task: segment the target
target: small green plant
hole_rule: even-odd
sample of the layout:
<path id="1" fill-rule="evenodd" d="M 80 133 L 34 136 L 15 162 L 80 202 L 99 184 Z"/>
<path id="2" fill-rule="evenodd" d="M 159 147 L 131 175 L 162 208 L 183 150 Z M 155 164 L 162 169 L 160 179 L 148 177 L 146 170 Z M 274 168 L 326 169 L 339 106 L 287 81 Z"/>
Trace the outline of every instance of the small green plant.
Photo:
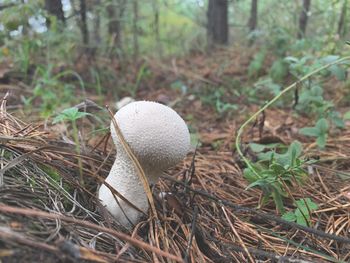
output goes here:
<path id="1" fill-rule="evenodd" d="M 308 79 L 301 87 L 296 98 L 296 102 L 295 109 L 300 113 L 311 115 L 313 115 L 318 119 L 323 118 L 327 119 L 338 128 L 344 128 L 345 126 L 344 122 L 339 112 L 336 111 L 334 103 L 324 98 L 322 83 L 325 78 L 332 76 L 341 81 L 346 81 L 346 70 L 343 64 L 332 64 L 330 67 L 321 71 L 314 80 Z M 289 71 L 296 79 L 300 79 L 304 75 L 308 74 L 316 69 L 321 67 L 326 64 L 333 63 L 340 57 L 332 54 L 318 59 L 311 55 L 307 55 L 300 58 L 292 57 L 291 56 L 284 58 L 284 61 L 288 63 L 289 67 Z"/>
<path id="2" fill-rule="evenodd" d="M 285 211 L 283 204 L 283 196 L 286 196 L 289 191 L 288 186 L 295 182 L 303 182 L 303 178 L 307 177 L 308 173 L 303 168 L 304 164 L 309 164 L 314 161 L 305 161 L 300 158 L 301 150 L 301 143 L 293 143 L 288 149 L 286 155 L 282 153 L 281 164 L 275 157 L 275 152 L 270 153 L 271 158 L 266 162 L 258 162 L 254 163 L 246 157 L 241 148 L 241 138 L 245 128 L 259 117 L 266 109 L 270 107 L 284 95 L 293 89 L 297 88 L 299 84 L 310 80 L 311 77 L 321 73 L 323 71 L 334 65 L 338 65 L 350 60 L 350 56 L 347 56 L 317 68 L 308 73 L 304 76 L 300 77 L 297 82 L 295 82 L 281 91 L 281 92 L 272 99 L 267 102 L 245 122 L 240 127 L 238 130 L 235 142 L 235 146 L 238 153 L 247 166 L 247 167 L 244 171 L 244 176 L 250 183 L 248 187 L 260 187 L 263 191 L 263 197 L 260 202 L 259 206 L 271 197 L 273 198 L 277 208 L 283 215 Z M 328 130 L 328 122 L 327 124 L 327 129 L 323 126 L 322 130 Z M 264 151 L 264 147 L 260 147 L 260 151 Z M 327 136 L 323 135 L 325 142 Z M 288 160 L 286 162 L 282 160 Z"/>
<path id="3" fill-rule="evenodd" d="M 31 63 L 33 53 L 38 50 L 40 45 L 39 41 L 23 38 L 23 39 L 13 52 L 16 53 L 11 55 L 14 57 L 14 60 L 17 67 L 24 75 L 26 80 Z"/>
<path id="4" fill-rule="evenodd" d="M 290 211 L 283 214 L 282 218 L 290 222 L 295 222 L 301 225 L 306 226 L 310 226 L 311 224 L 311 213 L 316 210 L 318 209 L 318 205 L 315 203 L 309 198 L 303 198 L 305 199 L 296 200 L 295 203 L 296 208 L 294 211 Z"/>
<path id="5" fill-rule="evenodd" d="M 103 101 L 103 95 L 102 97 L 103 89 L 99 73 L 96 69 L 92 68 L 90 69 L 90 73 L 93 78 L 94 82 L 94 86 L 97 93 L 102 103 Z"/>
<path id="6" fill-rule="evenodd" d="M 138 90 L 142 81 L 149 77 L 150 77 L 151 73 L 146 63 L 143 63 L 139 69 L 137 73 L 135 83 L 129 84 L 128 84 L 124 90 L 128 92 L 129 93 L 131 97 L 135 97 Z"/>
<path id="7" fill-rule="evenodd" d="M 328 135 L 329 126 L 328 121 L 324 118 L 320 118 L 322 119 L 319 119 L 314 127 L 305 127 L 299 130 L 299 133 L 303 135 L 314 137 L 316 137 L 316 142 L 319 148 L 323 149 L 324 148 L 325 148 Z"/>
<path id="8" fill-rule="evenodd" d="M 330 108 L 333 107 L 333 103 L 330 102 L 325 100 L 323 96 L 323 89 L 321 86 L 317 85 L 313 85 L 313 86 L 309 88 L 304 86 L 301 90 L 299 97 L 298 105 L 296 107 L 297 111 L 302 112 L 315 113 L 318 115 L 322 114 L 324 112 Z"/>
<path id="9" fill-rule="evenodd" d="M 314 114 L 318 118 L 326 118 L 330 120 L 336 127 L 340 128 L 344 128 L 345 126 L 344 122 L 339 112 L 335 108 L 334 104 L 330 101 L 324 99 L 323 92 L 323 88 L 318 85 L 314 85 L 310 88 L 303 87 L 300 93 L 298 104 L 296 106 L 296 110 L 301 113 L 305 113 L 306 112 L 310 114 Z"/>
<path id="10" fill-rule="evenodd" d="M 280 92 L 282 88 L 279 84 L 277 84 L 270 78 L 265 78 L 261 79 L 253 85 L 257 91 L 263 91 L 258 93 L 266 93 L 267 90 L 269 94 L 270 93 L 275 96 L 280 93 Z"/>
<path id="11" fill-rule="evenodd" d="M 270 198 L 274 200 L 277 210 L 282 214 L 286 212 L 283 203 L 283 198 L 288 197 L 288 188 L 292 186 L 293 182 L 302 183 L 307 176 L 307 174 L 303 168 L 304 161 L 300 158 L 302 153 L 302 146 L 300 142 L 294 141 L 284 153 L 278 153 L 276 149 L 270 150 L 272 146 L 267 146 L 256 144 L 251 145 L 251 149 L 257 153 L 259 161 L 251 165 L 254 170 L 247 168 L 244 171 L 244 176 L 248 181 L 250 183 L 247 188 L 258 187 L 263 191 L 263 197 L 261 198 L 259 206 L 262 206 L 267 203 Z M 267 149 L 270 151 L 264 152 Z"/>
<path id="12" fill-rule="evenodd" d="M 255 55 L 250 63 L 248 67 L 248 76 L 251 77 L 258 77 L 263 68 L 266 55 L 266 50 L 262 50 L 255 54 Z"/>
<path id="13" fill-rule="evenodd" d="M 269 71 L 269 74 L 274 83 L 283 83 L 284 79 L 287 77 L 288 73 L 288 68 L 289 70 L 288 63 L 283 59 L 277 59 L 272 65 Z"/>
<path id="14" fill-rule="evenodd" d="M 315 58 L 315 57 L 311 55 L 307 55 L 300 58 L 289 56 L 284 59 L 289 65 L 289 69 L 290 73 L 298 79 L 303 76 L 326 64 L 332 63 L 338 60 L 339 56 L 334 55 L 330 55 L 323 57 L 319 58 Z M 342 81 L 346 79 L 346 70 L 339 64 L 334 64 L 327 69 L 321 70 L 319 77 L 326 77 L 333 76 L 337 78 L 338 80 Z"/>
<path id="15" fill-rule="evenodd" d="M 137 74 L 136 81 L 134 85 L 134 87 L 132 91 L 132 96 L 135 97 L 136 95 L 136 93 L 139 87 L 141 82 L 143 79 L 151 74 L 151 72 L 148 68 L 146 63 L 143 63 L 139 70 Z"/>
<path id="16" fill-rule="evenodd" d="M 61 113 L 54 118 L 53 123 L 54 124 L 63 121 L 70 121 L 72 125 L 73 131 L 73 138 L 75 143 L 76 149 L 77 154 L 80 155 L 81 149 L 80 150 L 79 136 L 79 132 L 76 121 L 81 118 L 91 114 L 84 112 L 79 112 L 78 108 L 74 107 L 72 107 L 62 111 Z M 78 156 L 78 161 L 80 177 L 80 181 L 83 185 L 84 182 L 83 180 L 82 165 L 81 158 L 79 157 Z"/>
<path id="17" fill-rule="evenodd" d="M 226 113 L 230 111 L 235 111 L 239 108 L 237 104 L 226 102 L 225 99 L 227 97 L 225 94 L 225 87 L 221 87 L 218 89 L 214 91 L 216 92 L 212 92 L 205 96 L 201 95 L 200 98 L 203 102 L 214 107 L 217 113 L 222 114 Z"/>
<path id="18" fill-rule="evenodd" d="M 61 106 L 62 102 L 70 102 L 74 101 L 73 91 L 75 87 L 73 84 L 65 83 L 59 79 L 63 78 L 63 77 L 72 75 L 77 79 L 84 94 L 85 90 L 84 83 L 81 78 L 76 72 L 69 70 L 64 71 L 57 74 L 53 74 L 54 68 L 53 64 L 48 65 L 42 65 L 37 68 L 32 85 L 33 87 L 33 96 L 29 97 L 24 100 L 25 105 L 30 106 L 34 100 L 38 99 L 41 101 L 40 108 L 41 115 L 45 118 L 52 116 L 55 111 Z"/>

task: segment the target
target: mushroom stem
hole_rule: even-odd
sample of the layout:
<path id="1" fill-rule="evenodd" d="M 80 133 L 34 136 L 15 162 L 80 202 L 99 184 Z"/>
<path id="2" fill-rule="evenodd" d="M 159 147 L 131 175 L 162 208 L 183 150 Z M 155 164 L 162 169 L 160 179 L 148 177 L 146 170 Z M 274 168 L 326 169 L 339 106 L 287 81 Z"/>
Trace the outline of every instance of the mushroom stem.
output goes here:
<path id="1" fill-rule="evenodd" d="M 143 212 L 146 214 L 149 207 L 147 197 L 142 184 L 138 177 L 137 172 L 131 159 L 129 158 L 124 150 L 119 150 L 116 159 L 106 180 L 106 182 L 120 193 L 124 197 Z M 138 211 L 116 196 L 114 197 L 112 192 L 103 184 L 100 188 L 99 193 L 99 197 L 111 214 L 115 216 L 117 221 L 124 226 L 129 227 L 133 224 L 138 221 L 142 214 Z M 118 204 L 115 200 L 115 197 L 118 201 Z"/>

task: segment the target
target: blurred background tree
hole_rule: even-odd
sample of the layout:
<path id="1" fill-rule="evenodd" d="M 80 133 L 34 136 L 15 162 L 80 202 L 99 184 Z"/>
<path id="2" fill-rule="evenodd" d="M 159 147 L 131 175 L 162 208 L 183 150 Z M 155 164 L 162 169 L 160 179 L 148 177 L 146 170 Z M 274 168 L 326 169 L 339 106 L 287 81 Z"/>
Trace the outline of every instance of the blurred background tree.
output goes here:
<path id="1" fill-rule="evenodd" d="M 218 49 L 234 47 L 243 50 L 251 45 L 253 61 L 250 62 L 248 76 L 258 78 L 262 73 L 261 69 L 268 53 L 275 59 L 271 71 L 265 70 L 276 81 L 283 78 L 286 67 L 285 56 L 325 55 L 344 52 L 344 43 L 349 37 L 349 6 L 347 0 L 307 0 L 289 1 L 267 0 L 263 1 L 253 0 L 146 0 L 142 1 L 132 0 L 0 0 L 0 61 L 14 66 L 16 77 L 34 89 L 42 79 L 51 79 L 59 73 L 70 71 L 83 78 L 72 77 L 76 82 L 73 87 L 93 88 L 100 94 L 106 89 L 119 90 L 128 90 L 128 94 L 134 94 L 139 84 L 133 83 L 130 87 L 130 79 L 125 78 L 128 72 L 127 66 L 133 61 L 136 69 L 134 82 L 138 83 L 148 72 L 145 62 L 149 58 L 163 59 L 188 56 L 192 54 L 209 54 Z"/>
<path id="2" fill-rule="evenodd" d="M 309 38 L 319 39 L 326 36 L 335 35 L 346 38 L 348 34 L 348 27 L 349 21 L 347 0 L 330 1 L 322 0 L 314 0 L 311 6 L 311 0 L 285 1 L 269 0 L 265 1 L 249 0 L 232 1 L 222 0 L 147 0 L 143 1 L 109 0 L 47 0 L 17 1 L 1 0 L 0 5 L 1 19 L 0 29 L 2 42 L 7 41 L 20 40 L 24 35 L 29 34 L 38 38 L 45 38 L 50 30 L 54 31 L 61 30 L 70 38 L 70 43 L 75 42 L 75 47 L 95 47 L 100 54 L 116 56 L 120 58 L 137 57 L 144 54 L 154 54 L 167 56 L 177 54 L 184 54 L 192 49 L 203 50 L 208 46 L 223 45 L 248 41 L 252 34 L 259 42 L 270 41 L 271 32 L 281 29 L 287 32 L 292 40 L 293 32 L 299 39 L 303 38 L 309 30 Z M 76 39 L 78 31 L 82 34 L 80 40 Z M 52 22 L 55 28 L 50 28 Z"/>

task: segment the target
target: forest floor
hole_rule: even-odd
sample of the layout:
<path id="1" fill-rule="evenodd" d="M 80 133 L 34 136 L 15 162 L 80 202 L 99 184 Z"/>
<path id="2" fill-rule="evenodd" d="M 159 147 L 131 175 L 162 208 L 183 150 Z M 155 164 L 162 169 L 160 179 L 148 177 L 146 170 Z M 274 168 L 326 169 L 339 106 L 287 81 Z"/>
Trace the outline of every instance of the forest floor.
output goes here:
<path id="1" fill-rule="evenodd" d="M 258 156 L 249 146 L 250 142 L 265 145 L 277 143 L 289 146 L 294 140 L 301 141 L 303 148 L 302 158 L 316 162 L 304 165 L 306 179 L 301 184 L 293 180 L 287 186 L 283 205 L 287 211 L 295 211 L 295 199 L 310 198 L 318 207 L 315 211 L 311 211 L 308 226 L 282 220 L 271 198 L 261 208 L 257 208 L 266 193 L 257 188 L 246 188 L 250 184 L 242 175 L 246 166 L 238 154 L 235 145 L 235 139 L 239 128 L 259 107 L 243 92 L 237 93 L 234 88 L 248 88 L 247 68 L 252 53 L 232 50 L 216 51 L 210 58 L 204 54 L 193 54 L 185 58 L 166 60 L 145 60 L 152 75 L 141 82 L 136 93 L 136 99 L 159 101 L 172 107 L 188 122 L 192 135 L 200 141 L 183 162 L 167 172 L 153 190 L 159 222 L 150 215 L 130 232 L 117 224 L 99 203 L 96 197 L 96 190 L 101 181 L 107 176 L 115 155 L 107 133 L 95 133 L 96 120 L 86 118 L 78 122 L 82 128 L 81 155 L 76 154 L 76 148 L 67 135 L 69 125 L 59 124 L 53 125 L 38 120 L 34 105 L 31 114 L 22 110 L 20 95 L 28 90 L 18 81 L 6 80 L 6 84 L 0 84 L 2 101 L 0 111 L 0 262 L 220 262 L 348 262 L 350 258 L 349 220 L 350 194 L 349 176 L 350 134 L 348 127 L 330 133 L 325 150 L 319 150 L 314 140 L 300 135 L 298 129 L 310 125 L 311 119 L 294 111 L 293 104 L 267 109 L 254 124 L 248 125 L 243 134 L 241 147 L 248 160 L 256 161 Z M 214 91 L 231 85 L 233 89 L 225 89 L 222 98 L 225 104 L 236 108 L 219 114 Z M 329 94 L 335 101 L 342 96 L 341 85 L 331 83 Z M 124 78 L 132 82 L 137 76 L 138 72 L 135 65 L 130 65 Z M 84 185 L 79 182 L 79 157 L 82 163 Z M 104 104 L 115 105 L 108 94 L 104 100 Z M 97 95 L 88 93 L 88 98 L 94 100 Z M 108 119 L 109 115 L 102 111 L 95 114 L 103 114 Z M 7 89 L 12 93 L 6 97 Z"/>

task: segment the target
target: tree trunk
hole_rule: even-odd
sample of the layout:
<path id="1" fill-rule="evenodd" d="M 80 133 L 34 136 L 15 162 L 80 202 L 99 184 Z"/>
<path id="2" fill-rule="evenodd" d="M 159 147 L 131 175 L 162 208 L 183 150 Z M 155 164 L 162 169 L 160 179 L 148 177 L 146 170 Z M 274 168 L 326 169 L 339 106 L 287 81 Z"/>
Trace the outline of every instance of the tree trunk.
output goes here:
<path id="1" fill-rule="evenodd" d="M 209 47 L 217 44 L 222 45 L 226 45 L 228 42 L 228 0 L 209 0 L 207 15 L 208 22 L 207 23 L 207 39 Z"/>
<path id="2" fill-rule="evenodd" d="M 300 39 L 304 38 L 306 30 L 308 19 L 308 13 L 310 9 L 311 0 L 303 0 L 303 6 L 299 19 L 299 24 L 298 39 Z"/>
<path id="3" fill-rule="evenodd" d="M 84 45 L 88 45 L 89 43 L 89 33 L 87 24 L 86 11 L 86 1 L 84 0 L 80 0 L 80 16 L 81 22 L 80 20 L 81 25 L 80 27 L 82 35 Z"/>
<path id="4" fill-rule="evenodd" d="M 116 43 L 117 48 L 118 48 L 121 52 L 123 48 L 122 45 L 122 34 L 121 19 L 122 19 L 125 7 L 126 2 L 125 0 L 123 1 L 118 1 L 118 10 L 117 10 L 115 5 L 115 1 L 111 1 L 111 3 L 107 5 L 106 9 L 109 21 L 108 24 L 108 32 L 110 36 L 111 36 L 113 40 L 112 43 Z"/>
<path id="5" fill-rule="evenodd" d="M 256 30 L 257 26 L 257 19 L 258 13 L 257 15 L 258 9 L 258 0 L 251 0 L 251 4 L 250 17 L 248 23 L 249 28 L 249 32 L 251 33 Z M 254 43 L 255 39 L 255 38 L 254 34 L 251 34 L 249 40 L 249 45 L 251 45 Z"/>
<path id="6" fill-rule="evenodd" d="M 45 0 L 45 8 L 49 14 L 55 16 L 56 18 L 64 23 L 65 23 L 65 18 L 63 10 L 63 8 L 61 0 Z M 49 18 L 47 18 L 46 21 L 47 26 L 50 27 L 51 22 Z"/>
<path id="7" fill-rule="evenodd" d="M 252 0 L 251 3 L 250 18 L 248 23 L 249 29 L 250 32 L 254 31 L 257 27 L 257 10 L 258 6 L 257 4 L 258 0 Z"/>
<path id="8" fill-rule="evenodd" d="M 134 61 L 137 61 L 139 55 L 139 51 L 138 34 L 138 17 L 139 19 L 138 2 L 140 0 L 133 0 L 133 45 Z"/>
<path id="9" fill-rule="evenodd" d="M 95 9 L 94 16 L 94 20 L 93 35 L 95 44 L 98 45 L 101 43 L 100 26 L 100 12 L 96 10 Z"/>
<path id="10" fill-rule="evenodd" d="M 345 33 L 345 22 L 346 18 L 347 4 L 348 1 L 346 0 L 344 0 L 342 7 L 340 16 L 338 24 L 338 28 L 337 32 L 340 37 L 343 37 Z"/>
<path id="11" fill-rule="evenodd" d="M 152 6 L 154 14 L 154 19 L 153 26 L 155 39 L 156 43 L 157 51 L 160 56 L 162 56 L 162 46 L 160 37 L 159 22 L 159 4 L 157 0 L 152 0 Z"/>

